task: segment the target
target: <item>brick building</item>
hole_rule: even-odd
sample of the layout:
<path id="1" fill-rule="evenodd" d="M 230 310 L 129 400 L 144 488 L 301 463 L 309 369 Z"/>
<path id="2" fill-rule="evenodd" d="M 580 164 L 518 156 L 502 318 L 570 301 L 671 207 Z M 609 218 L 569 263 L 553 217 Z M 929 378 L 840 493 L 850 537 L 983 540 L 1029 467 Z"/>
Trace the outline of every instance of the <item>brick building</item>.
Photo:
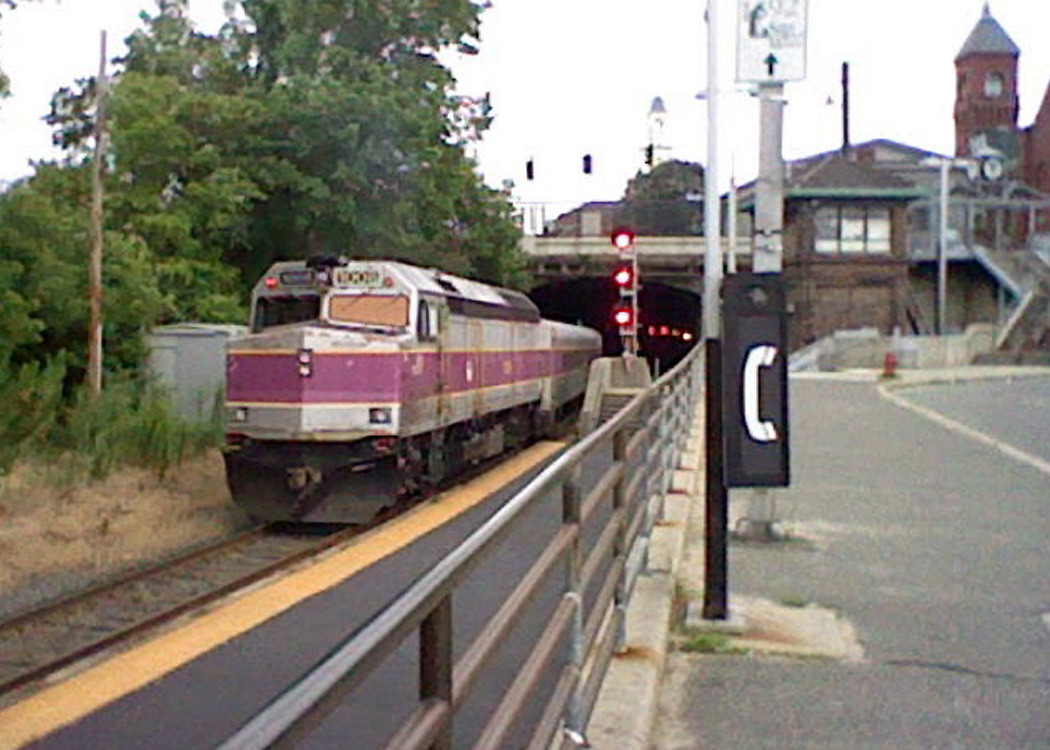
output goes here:
<path id="1" fill-rule="evenodd" d="M 996 151 L 1005 162 L 1005 172 L 1044 193 L 1050 193 L 1050 83 L 1047 89 L 1040 108 L 1032 124 L 1023 128 L 1019 126 L 1018 61 L 1021 51 L 991 13 L 990 6 L 986 3 L 981 17 L 956 56 L 955 153 L 957 157 L 979 156 Z M 1050 230 L 1050 213 L 1040 212 L 1036 230 Z"/>

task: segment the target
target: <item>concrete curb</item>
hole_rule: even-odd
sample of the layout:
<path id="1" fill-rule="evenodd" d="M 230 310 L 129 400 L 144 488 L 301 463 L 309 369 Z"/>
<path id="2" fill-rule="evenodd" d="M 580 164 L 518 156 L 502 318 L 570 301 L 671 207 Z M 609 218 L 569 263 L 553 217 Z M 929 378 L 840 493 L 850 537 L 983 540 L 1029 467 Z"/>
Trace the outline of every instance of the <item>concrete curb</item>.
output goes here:
<path id="1" fill-rule="evenodd" d="M 627 648 L 626 653 L 613 655 L 585 733 L 592 748 L 616 750 L 648 750 L 658 705 L 659 690 L 668 652 L 677 574 L 684 555 L 690 518 L 698 506 L 700 461 L 697 453 L 687 452 L 682 457 L 666 500 L 664 517 L 653 530 L 650 544 L 648 569 L 638 579 L 628 607 L 626 620 Z M 698 414 L 693 427 L 693 440 L 698 441 L 703 429 L 702 417 Z"/>

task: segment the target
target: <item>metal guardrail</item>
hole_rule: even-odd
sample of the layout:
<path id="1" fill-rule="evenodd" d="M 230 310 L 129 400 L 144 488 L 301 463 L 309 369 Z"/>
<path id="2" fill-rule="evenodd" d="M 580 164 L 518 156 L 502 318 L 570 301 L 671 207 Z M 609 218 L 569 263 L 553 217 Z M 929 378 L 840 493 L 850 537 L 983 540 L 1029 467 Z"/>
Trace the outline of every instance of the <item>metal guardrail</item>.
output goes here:
<path id="1" fill-rule="evenodd" d="M 625 611 L 637 578 L 646 569 L 651 529 L 663 515 L 664 502 L 679 455 L 685 446 L 703 383 L 702 347 L 695 347 L 685 360 L 632 400 L 621 412 L 566 451 L 465 540 L 293 686 L 278 697 L 220 746 L 224 750 L 292 747 L 309 735 L 417 630 L 419 634 L 418 705 L 386 747 L 451 749 L 454 717 L 540 585 L 561 566 L 564 578 L 560 600 L 471 747 L 495 749 L 513 744 L 530 748 L 573 747 L 584 732 L 612 654 L 625 648 Z M 553 493 L 561 494 L 561 523 L 498 610 L 454 661 L 452 603 L 459 583 L 518 529 L 525 511 Z M 545 674 L 556 674 L 528 743 L 510 731 Z M 611 463 L 585 485 L 583 463 L 611 450 Z M 598 518 L 603 524 L 593 530 L 586 525 Z"/>

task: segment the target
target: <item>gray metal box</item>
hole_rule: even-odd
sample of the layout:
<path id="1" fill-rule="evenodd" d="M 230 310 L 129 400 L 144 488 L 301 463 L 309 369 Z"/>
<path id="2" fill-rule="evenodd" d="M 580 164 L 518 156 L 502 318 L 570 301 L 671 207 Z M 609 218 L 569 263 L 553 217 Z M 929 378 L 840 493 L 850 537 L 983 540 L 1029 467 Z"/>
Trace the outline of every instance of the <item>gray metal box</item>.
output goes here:
<path id="1" fill-rule="evenodd" d="M 210 420 L 217 397 L 220 410 L 225 386 L 226 356 L 226 342 L 231 338 L 247 333 L 246 326 L 211 324 L 186 323 L 165 326 L 154 329 L 148 337 L 150 350 L 149 371 L 171 394 L 177 414 L 186 420 Z"/>

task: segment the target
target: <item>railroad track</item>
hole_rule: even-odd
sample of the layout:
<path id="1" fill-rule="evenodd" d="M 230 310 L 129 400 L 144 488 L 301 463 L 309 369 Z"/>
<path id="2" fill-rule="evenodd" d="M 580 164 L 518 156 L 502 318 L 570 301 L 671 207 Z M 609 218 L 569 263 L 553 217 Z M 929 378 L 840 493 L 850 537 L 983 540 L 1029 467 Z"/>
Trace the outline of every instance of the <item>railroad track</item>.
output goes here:
<path id="1" fill-rule="evenodd" d="M 305 531 L 277 523 L 257 527 L 240 535 L 31 610 L 0 623 L 0 702 L 7 702 L 29 685 L 71 664 L 115 646 L 285 568 L 343 542 L 362 532 L 362 527 Z"/>
<path id="2" fill-rule="evenodd" d="M 401 513 L 436 493 L 485 473 L 508 456 L 504 454 L 473 466 L 429 492 L 404 500 L 385 510 L 367 524 L 350 526 L 320 525 L 264 524 L 228 539 L 44 605 L 0 622 L 0 707 L 18 700 L 42 679 L 81 660 L 120 645 L 182 615 L 202 607 L 296 563 L 305 560 L 397 517 Z"/>

